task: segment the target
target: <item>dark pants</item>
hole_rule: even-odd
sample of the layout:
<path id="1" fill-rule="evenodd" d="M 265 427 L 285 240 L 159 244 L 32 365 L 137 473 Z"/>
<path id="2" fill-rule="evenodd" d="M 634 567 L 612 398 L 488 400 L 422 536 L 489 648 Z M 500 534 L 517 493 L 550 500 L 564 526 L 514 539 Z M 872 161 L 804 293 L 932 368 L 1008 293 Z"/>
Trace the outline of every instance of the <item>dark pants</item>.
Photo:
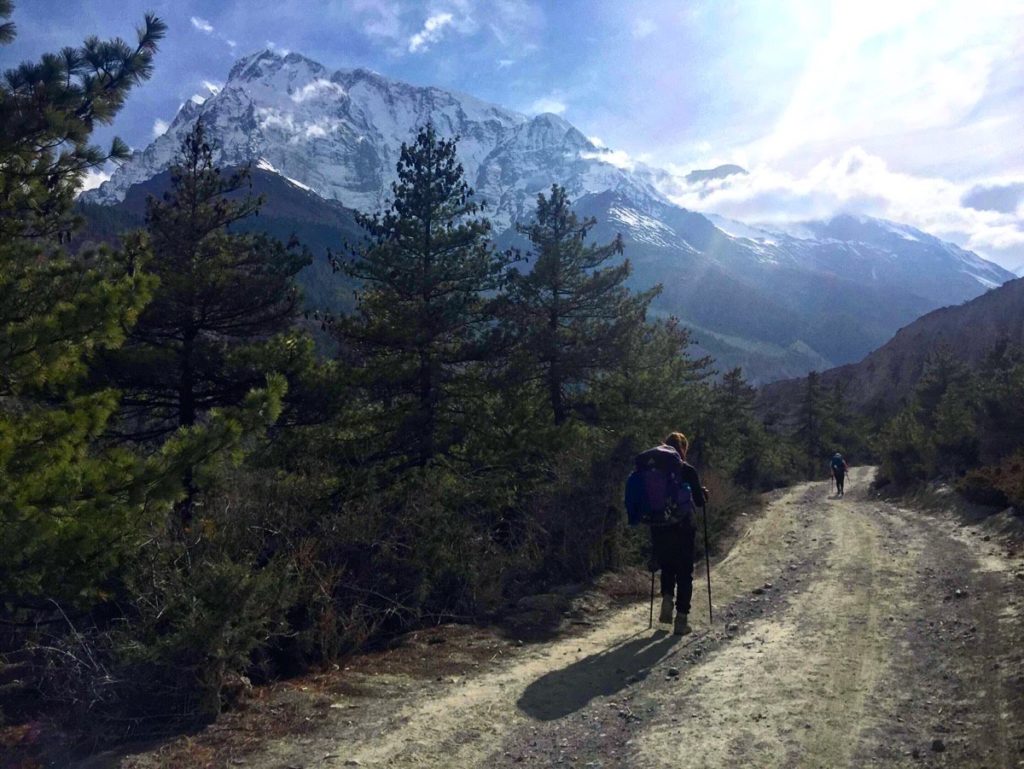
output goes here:
<path id="1" fill-rule="evenodd" d="M 676 610 L 681 614 L 688 614 L 692 595 L 694 556 L 695 529 L 691 522 L 651 528 L 652 545 L 654 558 L 661 572 L 661 595 L 666 596 L 676 595 Z"/>
<path id="2" fill-rule="evenodd" d="M 844 488 L 845 474 L 840 472 L 835 472 L 835 479 L 837 491 L 837 494 L 844 494 Z"/>

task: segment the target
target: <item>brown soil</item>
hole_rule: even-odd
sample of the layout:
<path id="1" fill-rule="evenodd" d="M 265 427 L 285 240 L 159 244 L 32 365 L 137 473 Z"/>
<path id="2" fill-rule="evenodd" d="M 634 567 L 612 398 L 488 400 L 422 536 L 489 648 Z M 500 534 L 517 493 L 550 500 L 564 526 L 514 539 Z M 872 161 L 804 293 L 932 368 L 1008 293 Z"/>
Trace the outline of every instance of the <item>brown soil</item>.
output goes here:
<path id="1" fill-rule="evenodd" d="M 362 658 L 346 669 L 268 690 L 249 714 L 230 715 L 212 729 L 258 723 L 261 738 L 211 747 L 208 733 L 107 764 L 124 767 L 237 766 L 270 769 L 356 766 L 371 767 L 653 767 L 1024 767 L 1024 559 L 1008 536 L 986 524 L 964 524 L 949 513 L 920 513 L 878 500 L 867 492 L 871 469 L 854 469 L 846 498 L 830 498 L 825 484 L 803 484 L 779 496 L 743 530 L 729 554 L 711 570 L 715 620 L 709 628 L 704 574 L 694 583 L 693 635 L 678 639 L 659 627 L 649 631 L 646 600 L 596 613 L 572 626 L 573 634 L 545 643 L 519 645 L 492 632 L 471 628 L 437 629 L 419 634 L 398 649 Z M 279 707 L 277 720 L 264 716 Z"/>

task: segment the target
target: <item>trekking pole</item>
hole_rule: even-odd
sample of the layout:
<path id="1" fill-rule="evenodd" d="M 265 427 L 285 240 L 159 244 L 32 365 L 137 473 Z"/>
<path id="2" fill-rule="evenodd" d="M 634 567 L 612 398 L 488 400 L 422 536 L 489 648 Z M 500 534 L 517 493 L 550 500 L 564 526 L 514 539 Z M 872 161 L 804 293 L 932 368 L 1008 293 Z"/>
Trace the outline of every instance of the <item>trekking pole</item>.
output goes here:
<path id="1" fill-rule="evenodd" d="M 652 568 L 651 573 L 650 614 L 649 615 L 649 630 L 653 628 L 653 614 L 654 598 L 655 576 L 655 572 Z"/>
<path id="2" fill-rule="evenodd" d="M 709 624 L 713 623 L 711 583 L 709 549 L 708 528 L 708 520 L 707 507 L 706 503 L 702 508 L 704 515 L 704 544 L 706 565 L 708 598 L 709 603 L 708 607 L 709 611 Z"/>

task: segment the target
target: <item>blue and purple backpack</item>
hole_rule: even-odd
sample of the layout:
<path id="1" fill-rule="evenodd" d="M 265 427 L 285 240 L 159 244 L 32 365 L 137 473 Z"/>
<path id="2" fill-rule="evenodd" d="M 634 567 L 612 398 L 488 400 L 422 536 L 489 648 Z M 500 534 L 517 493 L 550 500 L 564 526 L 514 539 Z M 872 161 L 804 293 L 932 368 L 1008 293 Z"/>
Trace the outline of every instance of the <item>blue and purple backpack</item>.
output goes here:
<path id="1" fill-rule="evenodd" d="M 673 524 L 694 509 L 692 491 L 689 484 L 681 482 L 678 473 L 680 462 L 679 454 L 671 447 L 663 445 L 645 451 L 636 457 L 634 470 L 627 479 L 625 493 L 625 503 L 629 525 L 647 524 L 652 526 Z"/>

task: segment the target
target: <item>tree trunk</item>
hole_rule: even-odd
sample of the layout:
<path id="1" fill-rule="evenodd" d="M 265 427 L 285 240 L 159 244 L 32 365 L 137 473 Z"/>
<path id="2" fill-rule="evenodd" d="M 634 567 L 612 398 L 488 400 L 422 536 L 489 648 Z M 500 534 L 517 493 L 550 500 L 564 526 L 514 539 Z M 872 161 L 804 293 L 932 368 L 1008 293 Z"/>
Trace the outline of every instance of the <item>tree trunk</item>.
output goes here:
<path id="1" fill-rule="evenodd" d="M 194 426 L 196 419 L 194 355 L 195 334 L 190 328 L 186 333 L 183 341 L 178 391 L 178 419 L 179 427 Z M 194 481 L 193 469 L 189 466 L 183 476 L 183 485 L 185 489 L 185 497 L 176 506 L 182 533 L 187 533 L 192 526 L 194 499 L 197 492 Z"/>

